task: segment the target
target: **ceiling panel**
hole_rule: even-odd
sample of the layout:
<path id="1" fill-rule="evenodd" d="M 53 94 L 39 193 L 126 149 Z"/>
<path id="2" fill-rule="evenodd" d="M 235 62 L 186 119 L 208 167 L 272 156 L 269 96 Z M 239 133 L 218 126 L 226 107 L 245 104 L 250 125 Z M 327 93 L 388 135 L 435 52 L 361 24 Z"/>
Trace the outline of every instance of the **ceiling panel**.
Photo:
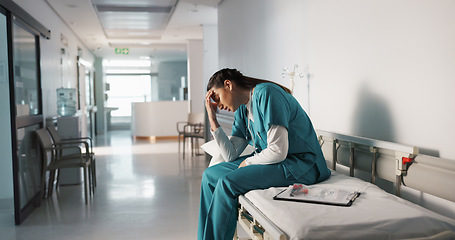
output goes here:
<path id="1" fill-rule="evenodd" d="M 142 30 L 157 29 L 165 29 L 169 15 L 168 13 L 136 13 L 134 14 L 128 13 L 106 12 L 108 13 L 103 12 L 98 14 L 103 26 L 105 30 L 120 29 Z"/>
<path id="2" fill-rule="evenodd" d="M 92 0 L 100 21 L 108 38 L 122 38 L 130 38 L 134 37 L 143 38 L 152 38 L 157 39 L 161 37 L 174 9 L 177 2 L 176 0 L 148 1 L 137 0 L 135 1 L 121 2 L 114 0 Z"/>
<path id="3" fill-rule="evenodd" d="M 149 56 L 159 58 L 169 55 L 176 57 L 185 57 L 187 39 L 203 39 L 203 25 L 217 25 L 217 5 L 221 0 L 45 0 L 78 36 L 95 55 L 105 58 L 132 58 L 140 56 Z M 130 52 L 128 56 L 116 56 L 114 47 L 129 48 Z"/>
<path id="4" fill-rule="evenodd" d="M 165 30 L 155 30 L 139 31 L 135 31 L 127 30 L 129 31 L 117 30 L 107 30 L 106 33 L 110 40 L 119 39 L 160 39 L 164 31 Z"/>
<path id="5" fill-rule="evenodd" d="M 121 5 L 119 6 L 125 5 L 126 1 L 128 6 L 174 6 L 177 2 L 177 0 L 92 0 L 93 5 L 94 4 L 104 4 Z"/>

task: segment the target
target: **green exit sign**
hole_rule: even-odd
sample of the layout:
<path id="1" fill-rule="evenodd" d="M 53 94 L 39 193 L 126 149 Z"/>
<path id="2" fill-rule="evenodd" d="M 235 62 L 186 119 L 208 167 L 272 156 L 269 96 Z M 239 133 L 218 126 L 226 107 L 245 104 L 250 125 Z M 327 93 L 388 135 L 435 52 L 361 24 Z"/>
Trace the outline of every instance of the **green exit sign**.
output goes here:
<path id="1" fill-rule="evenodd" d="M 127 48 L 115 48 L 115 54 L 124 55 L 128 55 L 129 53 L 129 49 Z"/>

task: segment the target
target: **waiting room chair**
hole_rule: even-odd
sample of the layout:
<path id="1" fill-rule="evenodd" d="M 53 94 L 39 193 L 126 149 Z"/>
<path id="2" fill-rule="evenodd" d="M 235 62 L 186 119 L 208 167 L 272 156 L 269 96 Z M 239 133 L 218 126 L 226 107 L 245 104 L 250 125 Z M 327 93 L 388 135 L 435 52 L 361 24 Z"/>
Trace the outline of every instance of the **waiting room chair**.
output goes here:
<path id="1" fill-rule="evenodd" d="M 179 141 L 178 147 L 180 153 L 180 144 L 181 138 L 183 141 L 183 159 L 185 156 L 185 147 L 186 139 L 190 138 L 191 146 L 191 152 L 194 156 L 194 148 L 199 149 L 199 143 L 198 139 L 204 139 L 204 126 L 205 116 L 204 111 L 200 113 L 188 113 L 188 121 L 183 121 L 177 122 L 177 130 L 179 134 L 178 142 Z"/>
<path id="2" fill-rule="evenodd" d="M 92 176 L 93 170 L 91 172 L 92 160 L 89 154 L 84 154 L 81 146 L 73 145 L 58 144 L 54 143 L 49 133 L 44 127 L 35 131 L 40 143 L 44 164 L 43 164 L 41 188 L 43 193 L 45 192 L 46 179 L 45 178 L 47 170 L 49 172 L 48 191 L 47 198 L 52 195 L 54 184 L 56 171 L 65 168 L 82 168 L 84 177 L 84 191 L 85 203 L 88 204 L 89 193 L 91 195 L 93 187 L 92 184 Z M 58 153 L 65 149 L 72 149 L 73 153 L 69 155 L 62 155 Z M 86 142 L 83 146 L 88 153 L 89 147 Z"/>
<path id="3" fill-rule="evenodd" d="M 93 142 L 91 138 L 90 137 L 68 138 L 62 139 L 58 133 L 58 132 L 54 125 L 48 125 L 47 128 L 55 144 L 71 146 L 72 145 L 76 145 L 88 143 L 90 151 L 88 152 L 83 153 L 85 154 L 89 154 L 92 160 L 92 164 L 91 168 L 93 172 L 92 174 L 93 178 L 93 185 L 95 188 L 97 184 L 96 175 L 96 160 L 95 155 L 93 151 Z M 64 154 L 63 151 L 60 151 L 59 154 L 62 155 Z"/>

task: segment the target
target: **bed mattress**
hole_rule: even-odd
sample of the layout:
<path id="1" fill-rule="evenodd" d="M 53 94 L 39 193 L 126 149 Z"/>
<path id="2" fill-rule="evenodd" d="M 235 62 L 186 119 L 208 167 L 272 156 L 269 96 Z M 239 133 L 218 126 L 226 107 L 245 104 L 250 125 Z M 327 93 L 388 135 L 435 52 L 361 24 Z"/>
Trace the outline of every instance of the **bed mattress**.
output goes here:
<path id="1" fill-rule="evenodd" d="M 407 239 L 431 237 L 431 239 L 455 239 L 455 220 L 448 218 L 386 192 L 375 185 L 358 179 L 333 172 L 331 178 L 319 185 L 357 191 L 362 193 L 350 207 L 345 207 L 308 203 L 273 200 L 274 196 L 285 188 L 271 188 L 264 190 L 256 190 L 248 192 L 240 202 L 244 205 L 250 204 L 254 206 L 244 206 L 247 210 L 252 207 L 257 209 L 287 235 L 287 239 Z"/>

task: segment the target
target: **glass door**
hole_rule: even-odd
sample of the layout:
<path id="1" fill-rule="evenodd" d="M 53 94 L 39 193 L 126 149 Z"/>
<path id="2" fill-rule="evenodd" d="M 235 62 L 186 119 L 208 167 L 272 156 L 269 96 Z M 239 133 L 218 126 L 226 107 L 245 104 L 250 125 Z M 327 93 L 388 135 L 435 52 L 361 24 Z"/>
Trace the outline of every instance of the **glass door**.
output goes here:
<path id="1" fill-rule="evenodd" d="M 88 136 L 94 139 L 95 135 L 95 114 L 97 110 L 95 105 L 94 96 L 95 97 L 93 76 L 92 72 L 93 70 L 91 65 L 87 64 L 87 62 L 78 57 L 77 59 L 78 83 L 79 100 L 82 116 L 83 132 L 83 136 Z"/>
<path id="2" fill-rule="evenodd" d="M 39 63 L 39 34 L 31 30 L 29 26 L 18 18 L 12 17 L 11 25 L 12 47 L 12 70 L 13 74 L 12 85 L 12 101 L 11 112 L 15 113 L 15 120 L 12 128 L 16 132 L 12 134 L 13 154 L 13 172 L 14 184 L 15 212 L 16 224 L 20 224 L 31 211 L 40 204 L 43 191 L 42 183 L 43 177 L 43 163 L 40 153 L 38 142 L 33 132 L 43 126 L 40 74 Z"/>

